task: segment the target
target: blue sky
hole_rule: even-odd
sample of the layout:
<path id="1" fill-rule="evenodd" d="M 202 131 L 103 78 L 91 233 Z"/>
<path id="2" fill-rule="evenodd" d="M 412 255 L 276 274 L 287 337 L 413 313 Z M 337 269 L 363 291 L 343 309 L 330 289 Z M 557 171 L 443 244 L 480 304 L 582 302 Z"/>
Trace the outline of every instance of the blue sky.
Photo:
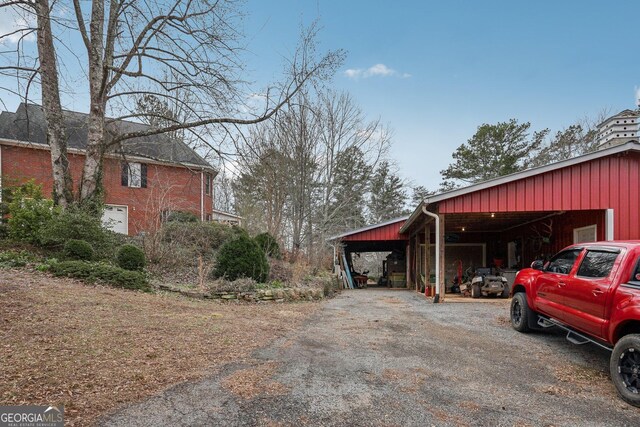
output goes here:
<path id="1" fill-rule="evenodd" d="M 549 128 L 554 132 L 586 116 L 596 116 L 604 107 L 614 112 L 634 107 L 635 92 L 640 85 L 640 56 L 637 49 L 640 32 L 640 1 L 618 1 L 614 5 L 601 1 L 497 1 L 383 1 L 287 0 L 269 1 L 251 0 L 246 3 L 245 31 L 249 47 L 248 64 L 258 79 L 276 78 L 284 56 L 292 52 L 300 26 L 319 18 L 322 27 L 320 42 L 323 49 L 343 48 L 348 51 L 347 60 L 333 81 L 337 87 L 349 91 L 370 118 L 380 117 L 394 129 L 393 156 L 403 176 L 415 184 L 436 188 L 440 180 L 439 172 L 451 162 L 451 153 L 474 134 L 480 124 L 515 119 L 532 122 L 532 129 Z M 380 63 L 395 73 L 364 76 L 365 70 Z M 347 70 L 361 70 L 358 78 L 349 77 Z"/>
<path id="2" fill-rule="evenodd" d="M 494 123 L 512 118 L 531 122 L 533 131 L 549 127 L 553 133 L 586 116 L 594 117 L 605 108 L 614 113 L 634 106 L 635 93 L 640 85 L 640 57 L 638 51 L 640 4 L 637 0 L 621 0 L 612 5 L 604 1 L 582 0 L 539 0 L 535 1 L 505 0 L 461 1 L 247 0 L 242 4 L 246 14 L 242 23 L 247 51 L 243 54 L 247 73 L 244 78 L 255 83 L 257 88 L 282 80 L 283 60 L 294 51 L 302 25 L 308 25 L 318 18 L 322 29 L 319 35 L 320 50 L 343 48 L 348 52 L 346 61 L 333 80 L 333 86 L 350 93 L 370 119 L 380 118 L 394 130 L 392 157 L 396 162 L 401 175 L 413 184 L 435 189 L 440 181 L 439 172 L 451 162 L 451 153 L 469 138 L 482 123 Z M 66 108 L 87 111 L 86 94 L 78 93 L 63 100 Z M 65 76 L 81 75 L 77 63 L 68 62 Z M 66 41 L 79 48 L 81 43 L 77 33 Z M 0 15 L 0 31 L 9 21 Z M 18 100 L 6 100 L 8 108 L 14 108 Z"/>

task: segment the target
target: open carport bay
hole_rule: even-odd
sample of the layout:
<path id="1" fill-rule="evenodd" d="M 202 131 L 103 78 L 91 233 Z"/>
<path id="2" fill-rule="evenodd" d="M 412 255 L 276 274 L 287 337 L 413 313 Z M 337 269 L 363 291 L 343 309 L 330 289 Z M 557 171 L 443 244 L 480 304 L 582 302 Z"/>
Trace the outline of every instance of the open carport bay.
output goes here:
<path id="1" fill-rule="evenodd" d="M 410 291 L 371 289 L 347 291 L 329 301 L 302 327 L 288 336 L 254 353 L 252 363 L 226 365 L 217 375 L 201 381 L 178 386 L 159 396 L 124 409 L 103 420 L 104 425 L 380 425 L 520 425 L 637 425 L 640 411 L 618 399 L 607 373 L 609 353 L 595 346 L 575 346 L 568 343 L 560 331 L 524 335 L 512 330 L 508 320 L 508 301 L 499 299 L 483 302 L 431 304 L 422 296 Z"/>

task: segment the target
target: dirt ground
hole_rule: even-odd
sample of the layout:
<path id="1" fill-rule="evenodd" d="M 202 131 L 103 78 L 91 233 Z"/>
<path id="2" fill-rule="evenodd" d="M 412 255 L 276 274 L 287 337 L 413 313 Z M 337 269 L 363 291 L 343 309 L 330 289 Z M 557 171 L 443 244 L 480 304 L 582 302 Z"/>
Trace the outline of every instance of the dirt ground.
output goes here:
<path id="1" fill-rule="evenodd" d="M 171 385 L 211 375 L 228 363 L 249 364 L 251 352 L 294 330 L 319 307 L 319 303 L 273 304 L 239 304 L 187 299 L 173 294 L 153 295 L 98 286 L 89 286 L 67 279 L 55 279 L 44 274 L 22 270 L 0 270 L 0 405 L 43 404 L 64 404 L 66 425 L 91 425 L 99 415 L 112 409 L 160 392 Z"/>
<path id="2" fill-rule="evenodd" d="M 250 358 L 229 363 L 218 373 L 202 380 L 184 383 L 139 403 L 127 406 L 100 419 L 99 424 L 105 426 L 187 425 L 192 426 L 415 426 L 436 425 L 573 426 L 577 425 L 610 426 L 638 425 L 640 411 L 618 399 L 607 373 L 609 353 L 594 346 L 575 346 L 568 343 L 560 332 L 521 334 L 511 329 L 508 319 L 508 300 L 494 300 L 490 303 L 432 304 L 412 291 L 350 290 L 325 303 L 299 327 L 266 347 L 255 350 Z"/>

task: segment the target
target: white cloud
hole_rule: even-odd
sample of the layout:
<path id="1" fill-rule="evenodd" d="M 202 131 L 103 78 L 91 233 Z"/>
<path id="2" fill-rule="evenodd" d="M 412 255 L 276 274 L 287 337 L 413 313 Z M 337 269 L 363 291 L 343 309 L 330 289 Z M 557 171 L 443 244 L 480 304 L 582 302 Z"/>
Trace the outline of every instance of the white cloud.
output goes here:
<path id="1" fill-rule="evenodd" d="M 639 108 L 640 106 L 640 86 L 636 86 L 635 89 L 635 103 Z"/>
<path id="2" fill-rule="evenodd" d="M 400 73 L 384 64 L 378 63 L 366 69 L 352 68 L 354 69 L 347 69 L 344 73 L 346 77 L 356 80 L 360 78 L 381 77 L 392 77 L 407 78 L 411 77 L 411 74 L 405 73 Z"/>
<path id="3" fill-rule="evenodd" d="M 384 77 L 394 75 L 396 74 L 396 71 L 388 67 L 384 64 L 379 63 L 374 65 L 367 69 L 364 73 L 365 77 L 376 76 L 382 76 Z"/>
<path id="4" fill-rule="evenodd" d="M 345 75 L 350 78 L 359 78 L 361 75 L 362 74 L 362 70 L 360 69 L 348 69 L 345 71 Z"/>
<path id="5" fill-rule="evenodd" d="M 9 7 L 0 8 L 0 36 L 10 34 L 6 37 L 0 38 L 0 45 L 1 44 L 15 44 L 23 37 L 23 41 L 35 41 L 35 32 L 28 33 L 24 31 L 17 31 L 23 29 L 27 29 L 35 26 L 35 22 L 34 17 L 26 12 L 19 12 L 16 10 Z"/>

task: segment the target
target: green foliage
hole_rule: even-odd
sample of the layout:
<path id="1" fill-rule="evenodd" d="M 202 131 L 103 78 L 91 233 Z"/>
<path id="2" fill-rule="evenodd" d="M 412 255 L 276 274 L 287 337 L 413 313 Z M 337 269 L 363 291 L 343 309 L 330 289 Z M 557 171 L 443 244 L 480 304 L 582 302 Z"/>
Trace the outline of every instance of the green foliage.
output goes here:
<path id="1" fill-rule="evenodd" d="M 139 248 L 135 245 L 125 244 L 118 249 L 117 256 L 117 260 L 118 266 L 124 269 L 132 271 L 141 270 L 145 267 L 146 263 L 144 252 Z"/>
<path id="2" fill-rule="evenodd" d="M 267 232 L 263 232 L 255 236 L 255 241 L 265 253 L 269 257 L 277 259 L 281 259 L 282 257 L 279 245 L 277 241 L 271 234 Z"/>
<path id="3" fill-rule="evenodd" d="M 557 132 L 553 139 L 541 149 L 539 155 L 533 160 L 533 166 L 541 166 L 575 157 L 595 151 L 598 145 L 597 135 L 597 131 L 593 129 L 584 129 L 582 125 L 578 124 L 574 124 L 563 130 Z"/>
<path id="4" fill-rule="evenodd" d="M 477 132 L 466 143 L 459 146 L 453 154 L 455 162 L 440 172 L 447 188 L 455 186 L 457 182 L 470 183 L 475 183 L 517 172 L 528 168 L 535 157 L 544 139 L 548 133 L 548 128 L 529 136 L 530 122 L 519 124 L 516 119 L 512 119 L 508 122 L 501 122 L 494 125 L 484 124 L 478 127 Z"/>
<path id="5" fill-rule="evenodd" d="M 383 221 L 401 216 L 403 214 L 407 196 L 402 179 L 391 169 L 391 164 L 387 161 L 383 161 L 376 170 L 371 179 L 371 195 L 369 203 L 370 219 L 371 223 L 378 223 Z"/>
<path id="6" fill-rule="evenodd" d="M 217 258 L 217 265 L 213 273 L 215 277 L 223 277 L 229 280 L 235 280 L 239 278 L 246 277 L 251 278 L 259 282 L 265 282 L 269 271 L 269 265 L 265 253 L 255 241 L 246 235 L 241 234 L 238 238 L 229 241 L 220 248 Z"/>
<path id="7" fill-rule="evenodd" d="M 412 188 L 411 205 L 412 210 L 419 205 L 422 201 L 429 197 L 434 195 L 436 193 L 430 190 L 423 186 L 417 186 Z"/>
<path id="8" fill-rule="evenodd" d="M 99 282 L 118 287 L 135 290 L 139 290 L 147 292 L 152 290 L 144 273 L 137 271 L 130 271 L 105 263 L 94 263 L 83 261 L 64 261 L 50 264 L 50 272 L 55 276 L 60 276 L 76 278 L 89 283 Z"/>
<path id="9" fill-rule="evenodd" d="M 29 253 L 25 251 L 2 251 L 0 254 L 0 268 L 19 268 L 24 267 L 30 262 L 34 261 L 34 257 Z"/>
<path id="10" fill-rule="evenodd" d="M 92 213 L 78 206 L 71 206 L 64 210 L 56 212 L 42 228 L 40 234 L 40 243 L 45 246 L 62 248 L 67 241 L 72 239 L 90 242 L 95 251 L 95 256 L 100 259 L 112 259 L 117 247 L 122 244 L 125 237 L 106 229 L 102 225 L 101 220 Z"/>
<path id="11" fill-rule="evenodd" d="M 172 211 L 167 218 L 167 222 L 193 223 L 199 222 L 199 219 L 197 215 L 191 212 L 183 211 Z"/>
<path id="12" fill-rule="evenodd" d="M 365 196 L 368 190 L 371 173 L 371 167 L 367 164 L 364 154 L 358 146 L 351 146 L 337 154 L 334 175 L 334 187 L 329 207 L 333 228 L 339 230 L 361 227 L 366 224 L 364 209 L 366 205 Z"/>
<path id="13" fill-rule="evenodd" d="M 72 259 L 79 260 L 91 260 L 94 256 L 94 251 L 91 245 L 87 242 L 83 240 L 71 239 L 65 243 L 63 251 L 65 257 Z"/>
<path id="14" fill-rule="evenodd" d="M 35 184 L 34 179 L 13 190 L 11 203 L 8 208 L 10 217 L 8 221 L 8 235 L 14 240 L 37 244 L 41 244 L 41 230 L 46 223 L 51 219 L 55 211 L 52 200 L 43 198 L 42 186 Z"/>
<path id="15" fill-rule="evenodd" d="M 50 271 L 53 265 L 58 263 L 58 259 L 56 258 L 50 258 L 45 260 L 45 261 L 41 263 L 36 265 L 35 268 L 38 271 L 45 272 Z"/>

